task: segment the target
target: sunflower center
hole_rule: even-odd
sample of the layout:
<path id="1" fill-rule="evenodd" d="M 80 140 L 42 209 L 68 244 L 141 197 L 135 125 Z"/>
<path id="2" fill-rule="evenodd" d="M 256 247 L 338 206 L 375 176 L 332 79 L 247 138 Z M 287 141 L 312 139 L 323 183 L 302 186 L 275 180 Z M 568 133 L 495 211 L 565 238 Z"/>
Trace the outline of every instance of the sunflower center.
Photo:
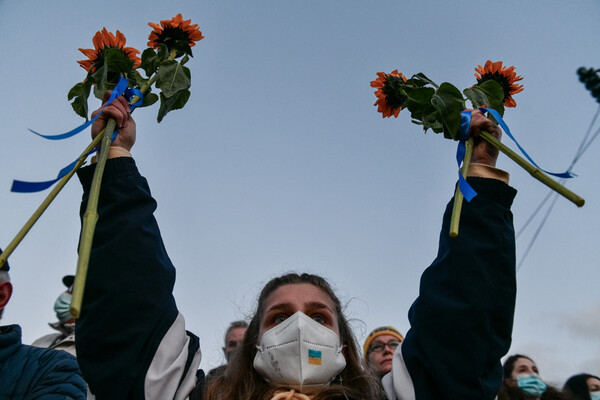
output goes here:
<path id="1" fill-rule="evenodd" d="M 164 43 L 169 48 L 171 48 L 175 41 L 184 41 L 189 44 L 193 42 L 192 41 L 189 36 L 188 33 L 183 30 L 178 26 L 177 27 L 169 26 L 164 28 L 162 32 L 157 35 L 158 36 L 157 43 Z"/>
<path id="2" fill-rule="evenodd" d="M 402 95 L 401 88 L 406 83 L 402 78 L 391 75 L 387 75 L 385 84 L 382 90 L 386 96 L 386 103 L 394 109 L 403 107 L 407 99 L 407 96 Z"/>
<path id="3" fill-rule="evenodd" d="M 500 84 L 504 92 L 504 96 L 503 101 L 510 97 L 511 83 L 507 77 L 503 75 L 496 73 L 488 73 L 482 75 L 480 80 L 478 78 L 478 84 L 481 84 L 487 81 L 491 80 L 495 81 Z"/>

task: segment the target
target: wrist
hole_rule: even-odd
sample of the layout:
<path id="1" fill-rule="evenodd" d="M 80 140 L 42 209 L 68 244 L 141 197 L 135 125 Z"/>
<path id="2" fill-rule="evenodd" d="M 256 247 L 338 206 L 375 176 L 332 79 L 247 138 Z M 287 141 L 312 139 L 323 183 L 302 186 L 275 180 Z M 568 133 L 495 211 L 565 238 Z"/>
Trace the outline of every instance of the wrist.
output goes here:
<path id="1" fill-rule="evenodd" d="M 125 157 L 132 157 L 132 154 L 127 149 L 117 146 L 111 146 L 109 149 L 108 155 L 108 159 L 114 158 Z M 91 164 L 92 164 L 96 163 L 97 157 L 97 155 L 94 155 L 91 160 Z"/>
<path id="2" fill-rule="evenodd" d="M 471 163 L 467 172 L 467 176 L 472 177 L 479 177 L 492 179 L 496 179 L 504 182 L 508 184 L 509 182 L 509 173 L 495 167 L 489 165 L 478 163 Z"/>

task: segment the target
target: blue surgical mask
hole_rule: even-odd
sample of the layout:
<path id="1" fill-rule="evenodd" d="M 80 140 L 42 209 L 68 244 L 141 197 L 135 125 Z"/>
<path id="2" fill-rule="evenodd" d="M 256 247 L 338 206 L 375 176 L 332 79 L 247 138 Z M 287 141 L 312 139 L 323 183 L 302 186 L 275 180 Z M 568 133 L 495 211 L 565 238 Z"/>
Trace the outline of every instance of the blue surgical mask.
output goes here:
<path id="1" fill-rule="evenodd" d="M 539 376 L 530 374 L 517 375 L 518 385 L 520 389 L 524 394 L 537 397 L 538 398 L 546 391 L 547 387 L 545 383 L 541 379 Z"/>
<path id="2" fill-rule="evenodd" d="M 70 305 L 72 296 L 69 292 L 64 292 L 56 299 L 54 306 L 54 310 L 59 321 L 62 323 L 67 322 L 74 317 L 70 314 Z"/>
<path id="3" fill-rule="evenodd" d="M 590 396 L 591 400 L 600 400 L 600 391 L 593 391 L 595 392 L 590 392 Z"/>

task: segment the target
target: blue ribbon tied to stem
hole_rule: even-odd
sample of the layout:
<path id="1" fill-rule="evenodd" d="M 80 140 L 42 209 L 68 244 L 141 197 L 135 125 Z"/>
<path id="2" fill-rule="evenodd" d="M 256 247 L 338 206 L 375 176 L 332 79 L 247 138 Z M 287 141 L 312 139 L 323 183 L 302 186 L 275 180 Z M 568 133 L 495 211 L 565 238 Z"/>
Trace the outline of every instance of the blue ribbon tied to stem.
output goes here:
<path id="1" fill-rule="evenodd" d="M 459 132 L 459 140 L 456 157 L 459 169 L 458 173 L 459 177 L 459 181 L 458 184 L 461 192 L 466 200 L 470 202 L 477 194 L 475 190 L 471 187 L 461 173 L 460 168 L 466 152 L 466 142 L 468 139 L 468 134 L 471 118 L 471 111 L 463 111 L 461 114 L 461 118 Z M 561 173 L 553 173 L 545 170 L 539 167 L 522 147 L 511 133 L 509 128 L 499 113 L 494 109 L 482 107 L 483 108 L 478 109 L 484 113 L 487 112 L 493 116 L 503 130 L 511 140 L 513 140 L 525 158 L 533 165 L 540 170 L 549 175 L 561 178 L 572 178 L 577 176 L 570 171 L 566 171 Z"/>
<path id="2" fill-rule="evenodd" d="M 459 132 L 459 140 L 456 157 L 459 169 L 458 173 L 459 179 L 458 184 L 461 192 L 466 200 L 469 202 L 477 195 L 476 191 L 473 189 L 463 176 L 460 170 L 461 164 L 463 162 L 466 151 L 466 142 L 468 139 L 468 134 L 471 118 L 471 112 L 462 111 Z"/>
<path id="3" fill-rule="evenodd" d="M 129 107 L 132 110 L 142 104 L 142 92 L 137 89 L 127 89 L 128 81 L 121 76 L 111 95 L 100 111 L 93 119 L 65 133 L 56 135 L 44 135 L 29 129 L 33 133 L 43 138 L 50 140 L 62 140 L 73 136 L 87 128 L 102 114 L 103 110 L 117 98 L 123 94 L 129 102 L 136 96 L 140 99 Z M 97 147 L 86 154 L 80 157 L 59 171 L 56 178 L 48 181 L 38 182 L 31 182 L 14 180 L 11 188 L 11 192 L 24 193 L 30 193 L 42 191 L 48 188 L 71 172 L 81 157 L 85 158 L 92 154 L 96 153 L 101 148 Z M 111 142 L 115 140 L 118 134 L 118 128 L 115 128 L 111 138 Z"/>

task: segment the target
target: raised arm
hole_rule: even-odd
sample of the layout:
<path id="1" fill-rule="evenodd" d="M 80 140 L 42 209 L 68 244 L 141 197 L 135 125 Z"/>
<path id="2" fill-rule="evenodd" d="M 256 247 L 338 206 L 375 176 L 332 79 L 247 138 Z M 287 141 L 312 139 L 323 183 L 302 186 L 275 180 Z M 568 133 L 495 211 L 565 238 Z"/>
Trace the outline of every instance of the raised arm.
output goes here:
<path id="1" fill-rule="evenodd" d="M 472 112 L 471 134 L 475 136 L 475 146 L 468 181 L 479 194 L 470 202 L 464 202 L 460 224 L 460 235 L 452 239 L 448 233 L 453 201 L 446 207 L 437 257 L 422 275 L 419 295 L 409 311 L 410 328 L 400 349 L 395 353 L 392 372 L 383 379 L 389 399 L 440 399 L 444 398 L 471 399 L 494 399 L 502 379 L 501 358 L 510 348 L 516 290 L 515 275 L 515 241 L 510 207 L 516 191 L 507 185 L 508 178 L 506 174 L 494 168 L 498 152 L 476 136 L 482 129 L 499 136 L 501 131 L 479 112 Z"/>
<path id="2" fill-rule="evenodd" d="M 99 399 L 184 399 L 195 384 L 195 373 L 200 360 L 198 337 L 186 332 L 183 319 L 177 309 L 172 293 L 175 277 L 175 270 L 166 252 L 154 214 L 156 207 L 146 180 L 140 174 L 129 152 L 135 141 L 135 126 L 125 99 L 119 98 L 107 108 L 93 126 L 92 134 L 96 135 L 104 126 L 108 117 L 114 117 L 120 129 L 119 135 L 113 143 L 101 187 L 98 211 L 99 217 L 95 232 L 81 316 L 77 321 L 76 343 L 79 363 L 92 392 Z M 78 174 L 84 190 L 80 215 L 85 212 L 90 185 L 94 170 L 94 165 L 81 170 Z"/>

